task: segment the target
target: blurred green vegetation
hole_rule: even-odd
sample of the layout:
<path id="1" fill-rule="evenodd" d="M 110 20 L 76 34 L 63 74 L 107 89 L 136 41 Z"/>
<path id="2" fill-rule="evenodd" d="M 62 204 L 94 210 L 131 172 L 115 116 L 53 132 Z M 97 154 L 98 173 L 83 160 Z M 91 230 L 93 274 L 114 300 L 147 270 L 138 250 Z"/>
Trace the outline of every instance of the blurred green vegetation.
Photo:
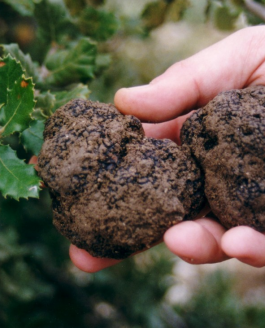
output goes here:
<path id="1" fill-rule="evenodd" d="M 69 242 L 59 234 L 52 225 L 52 215 L 48 190 L 42 190 L 40 199 L 16 200 L 0 197 L 0 328 L 7 328 L 141 328 L 154 328 L 247 327 L 260 328 L 265 327 L 265 305 L 262 300 L 252 304 L 245 303 L 236 287 L 239 277 L 226 271 L 205 273 L 186 302 L 173 305 L 167 294 L 173 286 L 182 284 L 174 270 L 178 260 L 162 245 L 95 274 L 84 273 L 73 267 L 68 256 Z M 107 102 L 112 101 L 115 91 L 120 87 L 146 83 L 174 62 L 248 24 L 261 24 L 263 20 L 245 6 L 244 1 L 215 0 L 191 1 L 183 0 L 159 1 L 145 0 L 22 0 L 0 0 L 0 43 L 5 45 L 1 52 L 8 53 L 20 60 L 28 75 L 32 77 L 38 91 L 35 118 L 42 121 L 62 104 L 72 97 L 81 96 Z M 18 153 L 19 157 L 27 160 L 38 151 L 31 145 L 27 151 L 21 146 L 18 134 L 10 136 L 8 142 Z M 78 54 L 85 54 L 85 70 L 75 70 L 80 63 Z M 58 74 L 50 74 L 63 62 L 66 69 Z M 173 33 L 175 41 L 166 37 L 167 33 Z M 75 68 L 68 65 L 70 61 L 76 61 Z M 263 280 L 258 287 L 265 286 Z M 32 59 L 24 56 L 29 53 Z"/>

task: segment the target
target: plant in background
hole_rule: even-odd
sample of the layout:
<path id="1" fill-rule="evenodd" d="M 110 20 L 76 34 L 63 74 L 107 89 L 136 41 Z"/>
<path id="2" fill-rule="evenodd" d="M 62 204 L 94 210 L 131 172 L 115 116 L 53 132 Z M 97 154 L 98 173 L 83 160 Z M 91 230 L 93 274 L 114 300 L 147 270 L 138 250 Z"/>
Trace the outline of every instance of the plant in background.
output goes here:
<path id="1" fill-rule="evenodd" d="M 163 306 L 163 298 L 168 286 L 166 275 L 173 264 L 154 252 L 155 259 L 145 266 L 136 266 L 133 260 L 127 262 L 126 267 L 114 268 L 93 276 L 89 275 L 81 275 L 73 269 L 68 258 L 68 242 L 57 233 L 51 224 L 50 198 L 47 190 L 40 191 L 40 180 L 32 165 L 27 164 L 32 155 L 38 155 L 43 141 L 42 133 L 46 119 L 59 107 L 74 98 L 88 98 L 91 92 L 88 86 L 91 81 L 100 77 L 110 63 L 110 54 L 107 41 L 118 31 L 121 24 L 117 16 L 101 7 L 104 1 L 41 0 L 9 1 L 0 1 L 0 189 L 1 193 L 0 202 L 0 327 L 114 327 L 141 325 L 152 327 L 154 322 L 163 324 L 168 320 L 162 318 Z M 143 304 L 148 304 L 150 314 L 146 315 Z M 140 291 L 135 294 L 135 283 Z M 146 275 L 153 278 L 146 281 Z M 152 251 L 147 258 L 152 259 Z M 128 294 L 122 292 L 128 289 Z"/>
<path id="2" fill-rule="evenodd" d="M 47 190 L 40 191 L 40 180 L 33 166 L 27 164 L 32 155 L 38 155 L 43 141 L 42 134 L 46 119 L 59 107 L 74 98 L 88 98 L 90 94 L 100 95 L 103 102 L 108 98 L 105 92 L 114 93 L 112 86 L 121 76 L 109 73 L 107 87 L 103 84 L 105 72 L 111 64 L 117 40 L 121 43 L 129 34 L 139 38 L 148 38 L 151 31 L 169 21 L 176 21 L 185 18 L 185 14 L 191 5 L 191 0 L 147 1 L 140 17 L 130 20 L 107 10 L 109 2 L 101 0 L 0 0 L 0 193 L 0 299 L 0 326 L 5 328 L 58 327 L 71 328 L 94 327 L 177 327 L 186 327 L 191 322 L 185 316 L 185 312 L 178 310 L 180 316 L 166 303 L 164 297 L 167 290 L 172 283 L 171 272 L 173 264 L 163 247 L 159 247 L 117 266 L 92 275 L 81 273 L 72 267 L 68 258 L 68 242 L 55 231 L 51 224 L 50 198 Z M 204 18 L 212 20 L 220 29 L 232 29 L 240 15 L 245 15 L 250 22 L 260 22 L 262 18 L 255 16 L 252 1 L 222 1 L 210 0 L 205 2 Z M 194 311 L 198 306 L 193 303 L 187 310 Z M 258 1 L 262 8 L 264 1 Z"/>
<path id="3" fill-rule="evenodd" d="M 103 67 L 109 64 L 109 56 L 99 52 L 96 43 L 93 39 L 100 40 L 106 40 L 115 33 L 118 27 L 118 21 L 113 14 L 98 10 L 90 6 L 85 7 L 80 16 L 72 16 L 63 1 L 45 0 L 37 2 L 29 1 L 21 2 L 11 1 L 12 7 L 21 15 L 26 15 L 32 27 L 36 26 L 34 43 L 39 45 L 34 50 L 32 55 L 23 53 L 17 44 L 2 44 L 1 49 L 0 74 L 0 84 L 1 88 L 0 101 L 1 110 L 0 117 L 0 136 L 1 140 L 0 153 L 0 172 L 1 178 L 0 189 L 4 197 L 10 196 L 16 199 L 32 197 L 38 197 L 40 182 L 33 168 L 17 158 L 16 154 L 8 144 L 8 138 L 15 133 L 28 154 L 38 155 L 42 142 L 42 134 L 44 126 L 44 122 L 59 106 L 76 97 L 87 98 L 90 92 L 87 85 Z M 93 31 L 90 26 L 94 26 Z"/>

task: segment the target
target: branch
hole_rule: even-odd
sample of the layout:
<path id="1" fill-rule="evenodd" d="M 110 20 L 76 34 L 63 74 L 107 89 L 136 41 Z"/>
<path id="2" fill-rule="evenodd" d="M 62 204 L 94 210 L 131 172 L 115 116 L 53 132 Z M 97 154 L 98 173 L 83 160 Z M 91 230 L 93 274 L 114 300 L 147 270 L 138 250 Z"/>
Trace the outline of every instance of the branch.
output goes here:
<path id="1" fill-rule="evenodd" d="M 252 0 L 245 0 L 244 2 L 247 9 L 252 13 L 264 21 L 265 21 L 265 6 Z"/>

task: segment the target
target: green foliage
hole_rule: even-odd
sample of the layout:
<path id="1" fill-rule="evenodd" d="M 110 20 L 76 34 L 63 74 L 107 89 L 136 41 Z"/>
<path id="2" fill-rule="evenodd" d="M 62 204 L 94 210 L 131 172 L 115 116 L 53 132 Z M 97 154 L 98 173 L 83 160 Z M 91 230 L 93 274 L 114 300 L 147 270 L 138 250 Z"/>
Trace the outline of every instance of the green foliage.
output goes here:
<path id="1" fill-rule="evenodd" d="M 0 148 L 0 189 L 4 197 L 9 196 L 13 197 L 15 199 L 33 197 L 38 197 L 39 185 L 39 178 L 35 174 L 33 166 L 25 164 L 22 160 L 18 159 L 16 153 L 10 147 L 5 145 L 1 145 Z"/>
<path id="2" fill-rule="evenodd" d="M 218 271 L 207 275 L 189 304 L 182 308 L 177 306 L 177 311 L 182 317 L 189 328 L 202 328 L 206 327 L 213 328 L 221 328 L 225 327 L 230 328 L 263 328 L 264 326 L 265 315 L 264 306 L 259 307 L 245 304 L 233 289 L 237 278 L 226 272 L 222 271 Z"/>
<path id="3" fill-rule="evenodd" d="M 250 10 L 243 0 L 208 0 L 205 12 L 206 17 L 208 20 L 212 20 L 214 24 L 218 29 L 226 31 L 231 31 L 235 29 L 236 23 L 241 15 L 246 19 L 249 25 L 255 25 L 260 23 L 264 23 L 263 20 Z M 265 3 L 263 0 L 258 1 L 253 1 L 254 5 L 259 2 L 261 3 Z"/>
<path id="4" fill-rule="evenodd" d="M 27 16 L 32 14 L 34 9 L 34 0 L 4 0 L 4 2 L 5 2 L 12 7 L 20 14 L 24 16 Z"/>
<path id="5" fill-rule="evenodd" d="M 111 13 L 101 10 L 97 10 L 92 7 L 86 7 L 81 13 L 78 19 L 78 24 L 83 34 L 88 36 L 98 41 L 105 41 L 109 39 L 117 30 L 119 25 L 117 18 Z"/>
<path id="6" fill-rule="evenodd" d="M 73 87 L 69 90 L 62 91 L 58 92 L 54 92 L 54 94 L 56 98 L 56 100 L 54 104 L 53 111 L 55 110 L 69 101 L 75 98 L 87 99 L 89 96 L 90 92 L 87 86 L 88 85 L 81 84 L 81 83 Z"/>
<path id="7" fill-rule="evenodd" d="M 45 92 L 44 92 L 36 96 L 36 104 L 32 115 L 34 119 L 39 120 L 44 120 L 48 118 L 53 112 L 53 109 L 55 105 L 56 97 L 56 96 L 49 91 Z"/>
<path id="8" fill-rule="evenodd" d="M 35 41 L 37 46 L 29 54 L 25 54 L 16 43 L 3 43 L 0 48 L 0 86 L 1 90 L 0 97 L 0 133 L 1 169 L 2 178 L 0 190 L 5 197 L 9 196 L 15 199 L 33 197 L 38 197 L 39 187 L 40 182 L 36 172 L 32 167 L 25 164 L 8 145 L 10 135 L 18 134 L 18 148 L 22 144 L 26 152 L 23 158 L 39 154 L 43 140 L 42 135 L 44 127 L 44 121 L 59 107 L 71 99 L 76 97 L 87 98 L 90 93 L 87 83 L 104 70 L 110 62 L 109 55 L 99 52 L 97 43 L 84 35 L 89 35 L 99 41 L 106 40 L 114 34 L 118 27 L 118 20 L 113 14 L 97 10 L 82 3 L 85 7 L 80 17 L 72 16 L 63 0 L 25 0 L 21 2 L 8 0 L 3 2 L 10 7 L 3 7 L 6 13 L 14 11 L 19 15 L 30 17 L 31 26 L 38 26 L 35 32 Z M 92 19 L 92 15 L 95 18 L 91 26 L 87 25 L 86 18 Z M 96 25 L 97 29 L 92 31 L 91 27 Z M 0 13 L 3 5 L 0 1 Z"/>
<path id="9" fill-rule="evenodd" d="M 234 27 L 234 25 L 238 17 L 238 13 L 234 12 L 232 12 L 230 8 L 227 6 L 224 6 L 216 8 L 215 13 L 214 22 L 215 20 L 215 25 L 221 30 L 232 30 Z"/>
<path id="10" fill-rule="evenodd" d="M 30 78 L 26 78 L 20 64 L 9 56 L 7 56 L 0 61 L 0 84 L 2 92 L 0 98 L 0 104 L 1 108 L 0 117 L 0 136 L 6 136 L 14 133 L 15 132 L 20 132 L 27 128 L 31 119 L 30 115 L 34 106 L 34 93 L 32 79 Z"/>
<path id="11" fill-rule="evenodd" d="M 152 30 L 152 29 L 156 28 L 162 24 L 167 20 L 174 21 L 179 21 L 182 17 L 186 9 L 190 6 L 190 2 L 186 0 L 170 0 L 172 1 L 158 0 L 160 1 L 151 2 L 147 5 L 142 14 L 144 24 L 144 28 L 148 31 Z"/>
<path id="12" fill-rule="evenodd" d="M 49 85 L 54 85 L 63 86 L 80 81 L 82 82 L 86 82 L 94 77 L 96 54 L 97 56 L 97 49 L 95 44 L 86 38 L 82 38 L 75 44 L 69 49 L 59 50 L 56 52 L 47 56 L 45 63 L 49 73 L 46 79 L 46 83 Z"/>
<path id="13" fill-rule="evenodd" d="M 32 79 L 25 77 L 21 64 L 9 55 L 0 60 L 0 87 L 2 91 L 0 94 L 0 140 L 16 132 L 21 132 L 28 128 L 31 119 L 31 115 L 34 105 L 34 93 Z M 40 180 L 36 175 L 34 168 L 18 158 L 15 151 L 6 145 L 0 144 L 0 190 L 5 197 L 10 196 L 16 199 L 32 197 L 38 197 Z"/>
<path id="14" fill-rule="evenodd" d="M 251 327 L 258 328 L 264 326 L 264 309 L 244 305 L 232 290 L 233 282 L 227 275 L 208 276 L 206 281 L 194 296 L 189 304 L 172 308 L 164 298 L 168 289 L 175 281 L 171 274 L 174 263 L 164 247 L 160 246 L 96 274 L 85 274 L 72 267 L 68 255 L 68 241 L 57 233 L 52 225 L 51 199 L 46 188 L 39 193 L 40 182 L 33 165 L 27 164 L 32 155 L 38 155 L 43 141 L 42 134 L 45 122 L 56 109 L 70 100 L 77 97 L 85 99 L 91 95 L 104 101 L 114 94 L 115 87 L 143 82 L 128 63 L 125 69 L 117 55 L 128 39 L 148 38 L 151 31 L 170 21 L 174 22 L 182 19 L 192 3 L 186 0 L 167 0 L 147 1 L 142 13 L 135 18 L 119 17 L 119 10 L 107 10 L 114 3 L 101 0 L 0 0 L 0 193 L 0 328 L 41 328 L 117 328 L 126 327 L 130 328 L 221 327 Z M 254 21 L 253 14 L 246 10 L 242 0 L 209 0 L 205 10 L 205 17 L 221 30 L 233 29 L 239 16 L 244 13 L 247 19 Z"/>
<path id="15" fill-rule="evenodd" d="M 71 33 L 71 29 L 75 31 L 75 26 L 72 21 L 72 17 L 71 17 L 69 12 L 63 1 L 59 0 L 42 0 L 35 4 L 34 16 L 38 25 L 38 29 L 37 31 L 38 35 L 38 39 L 49 44 L 52 42 L 56 42 L 61 43 L 64 37 L 67 33 Z"/>
<path id="16" fill-rule="evenodd" d="M 14 229 L 7 229 L 0 233 L 0 276 L 1 282 L 4 288 L 1 291 L 0 299 L 2 304 L 4 300 L 7 300 L 11 297 L 19 301 L 27 302 L 36 300 L 40 295 L 51 296 L 52 294 L 52 288 L 47 284 L 45 284 L 35 276 L 29 266 L 24 261 L 26 257 L 30 255 L 30 249 L 25 246 L 21 248 L 18 242 L 18 235 Z"/>
<path id="17" fill-rule="evenodd" d="M 20 49 L 18 45 L 19 44 L 5 44 L 0 46 L 0 50 L 2 54 L 2 56 L 7 56 L 8 54 L 17 60 L 21 65 L 23 67 L 24 73 L 27 78 L 32 77 L 35 83 L 39 82 L 40 76 L 40 75 L 37 69 L 37 64 L 33 63 L 33 62 L 30 55 L 29 54 L 25 55 Z"/>
<path id="18" fill-rule="evenodd" d="M 43 140 L 44 122 L 40 120 L 33 120 L 30 125 L 30 127 L 22 132 L 21 137 L 21 141 L 26 151 L 31 153 L 37 156 L 39 153 L 41 149 L 43 142 Z"/>

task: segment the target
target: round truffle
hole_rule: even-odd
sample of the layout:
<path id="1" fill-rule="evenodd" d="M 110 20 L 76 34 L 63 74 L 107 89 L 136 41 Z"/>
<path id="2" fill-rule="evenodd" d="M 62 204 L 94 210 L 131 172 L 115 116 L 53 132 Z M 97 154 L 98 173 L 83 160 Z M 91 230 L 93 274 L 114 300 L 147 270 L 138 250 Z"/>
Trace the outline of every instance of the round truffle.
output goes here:
<path id="1" fill-rule="evenodd" d="M 189 146 L 192 153 L 200 164 L 205 174 L 205 193 L 210 205 L 211 209 L 225 227 L 229 228 L 240 225 L 247 225 L 255 228 L 260 231 L 265 231 L 265 86 L 257 86 L 239 90 L 234 90 L 222 92 L 205 106 L 197 111 L 184 123 L 181 134 L 181 138 L 183 145 Z"/>
<path id="2" fill-rule="evenodd" d="M 44 135 L 45 140 L 38 159 L 39 173 L 44 182 L 50 189 L 54 218 L 53 222 L 57 229 L 75 245 L 86 250 L 93 256 L 121 259 L 150 246 L 159 241 L 169 227 L 183 220 L 193 218 L 197 215 L 204 203 L 203 183 L 204 179 L 200 169 L 190 155 L 189 150 L 183 151 L 171 140 L 159 140 L 145 137 L 141 122 L 135 117 L 121 114 L 114 106 L 82 99 L 75 99 L 59 109 L 47 120 Z"/>

